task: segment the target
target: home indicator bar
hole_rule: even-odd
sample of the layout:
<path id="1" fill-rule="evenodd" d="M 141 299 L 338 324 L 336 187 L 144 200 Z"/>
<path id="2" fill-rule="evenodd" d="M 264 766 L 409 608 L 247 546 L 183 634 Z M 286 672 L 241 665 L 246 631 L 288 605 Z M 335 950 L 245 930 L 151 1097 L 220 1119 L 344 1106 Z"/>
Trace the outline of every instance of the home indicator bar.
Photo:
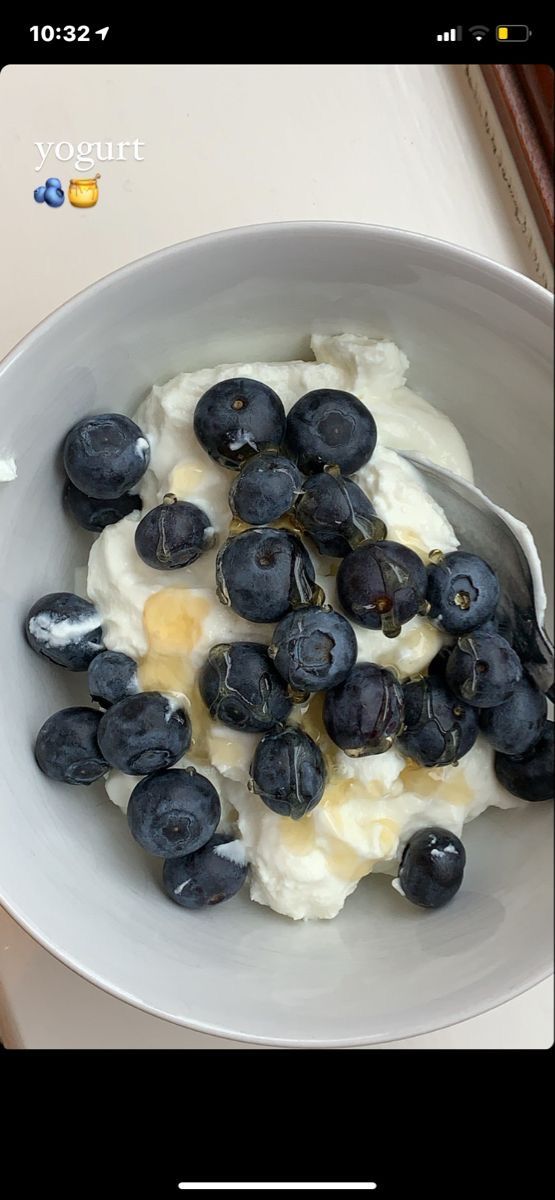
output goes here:
<path id="1" fill-rule="evenodd" d="M 272 1182 L 260 1183 L 249 1182 L 245 1183 L 231 1182 L 226 1183 L 218 1182 L 188 1182 L 184 1181 L 178 1183 L 178 1189 L 185 1191 L 192 1191 L 201 1190 L 205 1191 L 264 1190 L 276 1191 L 281 1190 L 334 1191 L 371 1191 L 377 1189 L 377 1184 L 373 1182 L 339 1182 L 327 1183 L 323 1182 L 279 1183 Z"/>

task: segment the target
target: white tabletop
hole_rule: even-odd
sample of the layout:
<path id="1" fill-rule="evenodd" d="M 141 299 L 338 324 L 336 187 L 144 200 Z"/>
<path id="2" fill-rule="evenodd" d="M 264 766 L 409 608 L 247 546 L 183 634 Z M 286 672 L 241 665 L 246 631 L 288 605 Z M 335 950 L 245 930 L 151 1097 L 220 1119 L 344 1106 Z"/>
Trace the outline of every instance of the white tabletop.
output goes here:
<path id="1" fill-rule="evenodd" d="M 553 276 L 501 132 L 486 133 L 484 111 L 493 119 L 476 71 L 436 66 L 117 66 L 7 67 L 0 76 L 4 135 L 1 251 L 5 282 L 0 303 L 0 355 L 63 301 L 108 272 L 153 250 L 213 230 L 256 222 L 293 219 L 353 220 L 401 227 L 457 242 L 550 285 Z M 8 1047 L 252 1048 L 188 1031 L 135 1010 L 82 980 L 32 941 L 5 913 L 0 912 L 0 1036 Z M 493 1012 L 442 1031 L 395 1044 L 395 1048 L 544 1048 L 553 1041 L 553 998 L 550 980 Z M 74 154 L 64 163 L 51 152 L 42 171 L 35 142 L 59 143 L 62 158 L 82 141 L 115 143 L 140 139 L 143 161 L 102 161 L 86 174 L 101 172 L 99 205 L 89 211 L 33 204 L 32 191 L 52 175 L 66 181 L 77 174 Z"/>

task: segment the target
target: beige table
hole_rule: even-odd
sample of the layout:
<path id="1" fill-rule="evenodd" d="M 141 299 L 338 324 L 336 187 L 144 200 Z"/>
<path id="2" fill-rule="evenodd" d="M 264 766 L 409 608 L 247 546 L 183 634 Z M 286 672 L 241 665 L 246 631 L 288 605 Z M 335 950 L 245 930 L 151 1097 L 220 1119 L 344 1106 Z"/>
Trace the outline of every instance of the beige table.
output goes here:
<path id="1" fill-rule="evenodd" d="M 4 284 L 0 304 L 0 350 L 2 354 L 54 308 L 107 272 L 158 248 L 212 230 L 254 222 L 314 218 L 364 221 L 411 229 L 462 244 L 550 285 L 551 271 L 502 137 L 486 135 L 483 118 L 488 102 L 473 71 L 435 66 L 237 66 L 9 67 L 0 76 L 2 206 L 1 251 Z M 4 914 L 0 915 L 0 1035 L 10 1047 L 235 1047 L 149 1017 L 97 990 L 55 961 Z M 441 1032 L 395 1044 L 399 1047 L 543 1047 L 552 1043 L 552 990 L 549 982 L 489 1014 Z M 78 176 L 73 159 L 59 162 L 51 151 L 42 171 L 35 142 L 59 143 L 62 156 L 81 141 L 130 142 L 139 138 L 143 161 L 105 161 L 85 174 L 101 173 L 99 203 L 93 210 L 53 209 L 33 203 L 33 190 L 49 176 Z"/>

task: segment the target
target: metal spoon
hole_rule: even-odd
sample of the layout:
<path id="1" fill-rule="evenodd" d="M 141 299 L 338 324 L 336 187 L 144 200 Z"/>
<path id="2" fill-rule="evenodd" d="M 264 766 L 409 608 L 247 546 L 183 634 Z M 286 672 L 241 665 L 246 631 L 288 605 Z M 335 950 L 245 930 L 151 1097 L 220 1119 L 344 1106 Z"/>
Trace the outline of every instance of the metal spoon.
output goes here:
<path id="1" fill-rule="evenodd" d="M 554 700 L 554 647 L 544 627 L 546 599 L 539 557 L 530 532 L 522 523 L 495 504 L 477 488 L 466 480 L 418 455 L 402 454 L 422 475 L 426 489 L 442 507 L 463 549 L 482 556 L 496 571 L 501 589 L 501 598 L 496 615 L 502 625 L 509 628 L 513 645 L 527 671 L 541 690 Z"/>

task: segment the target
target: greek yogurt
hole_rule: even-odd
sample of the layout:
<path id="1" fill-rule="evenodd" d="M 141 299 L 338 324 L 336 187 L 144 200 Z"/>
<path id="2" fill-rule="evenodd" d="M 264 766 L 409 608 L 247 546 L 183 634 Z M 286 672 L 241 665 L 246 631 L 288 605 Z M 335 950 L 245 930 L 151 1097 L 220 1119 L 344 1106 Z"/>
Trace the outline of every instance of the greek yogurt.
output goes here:
<path id="1" fill-rule="evenodd" d="M 276 390 L 287 412 L 306 391 L 325 387 L 350 391 L 371 409 L 378 428 L 378 442 L 371 460 L 354 477 L 388 525 L 388 537 L 410 547 L 426 561 L 430 550 L 454 551 L 459 543 L 443 511 L 423 487 L 417 473 L 398 451 L 416 452 L 472 481 L 472 466 L 463 440 L 449 419 L 405 386 L 409 360 L 393 342 L 349 334 L 312 336 L 312 361 L 229 364 L 182 374 L 151 391 L 134 415 L 151 447 L 150 466 L 139 486 L 144 513 L 134 512 L 104 530 L 91 547 L 86 591 L 101 613 L 106 647 L 124 652 L 138 661 L 141 687 L 184 696 L 192 719 L 193 739 L 183 765 L 192 764 L 212 781 L 222 799 L 222 830 L 240 835 L 250 866 L 250 898 L 294 919 L 335 917 L 361 878 L 376 870 L 394 875 L 406 840 L 418 829 L 437 824 L 459 835 L 464 823 L 493 805 L 504 809 L 522 804 L 498 784 L 493 769 L 494 750 L 481 738 L 457 766 L 428 769 L 415 766 L 394 748 L 379 756 L 349 758 L 328 739 L 321 719 L 322 697 L 316 694 L 307 705 L 295 707 L 291 718 L 317 740 L 326 760 L 329 781 L 319 806 L 298 822 L 276 815 L 246 788 L 257 738 L 211 721 L 198 692 L 196 675 L 213 643 L 240 640 L 270 643 L 273 626 L 248 623 L 218 601 L 214 584 L 216 551 L 228 535 L 231 519 L 228 500 L 231 473 L 208 458 L 193 435 L 193 415 L 198 398 L 217 381 L 240 376 L 256 378 Z M 189 567 L 166 573 L 148 567 L 137 555 L 133 539 L 139 518 L 169 492 L 204 509 L 216 534 L 216 544 Z M 394 640 L 356 625 L 359 659 L 395 669 L 403 677 L 423 670 L 441 647 L 445 636 L 423 617 L 415 616 Z M 337 561 L 319 556 L 311 544 L 310 553 L 328 602 L 335 606 Z M 109 797 L 124 811 L 137 779 L 112 770 L 105 780 Z"/>

